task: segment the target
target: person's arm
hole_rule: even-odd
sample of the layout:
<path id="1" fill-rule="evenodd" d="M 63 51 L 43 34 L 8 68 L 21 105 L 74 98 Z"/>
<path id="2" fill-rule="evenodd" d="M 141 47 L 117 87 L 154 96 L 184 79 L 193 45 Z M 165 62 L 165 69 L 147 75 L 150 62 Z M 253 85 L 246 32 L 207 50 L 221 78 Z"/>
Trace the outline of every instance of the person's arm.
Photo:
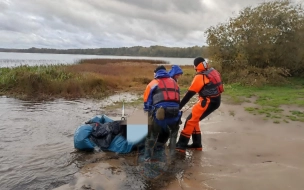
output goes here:
<path id="1" fill-rule="evenodd" d="M 186 105 L 191 98 L 203 88 L 204 84 L 203 75 L 196 75 L 193 80 L 187 92 L 183 98 L 180 103 L 180 107 L 179 105 L 180 110 Z"/>
<path id="2" fill-rule="evenodd" d="M 153 105 L 152 93 L 155 88 L 156 87 L 158 83 L 157 80 L 152 80 L 147 86 L 144 93 L 143 97 L 144 105 L 144 111 L 148 111 L 150 110 L 152 105 Z"/>
<path id="3" fill-rule="evenodd" d="M 189 89 L 183 98 L 180 103 L 179 109 L 181 110 L 184 106 L 184 105 L 197 93 L 193 91 L 189 91 Z"/>

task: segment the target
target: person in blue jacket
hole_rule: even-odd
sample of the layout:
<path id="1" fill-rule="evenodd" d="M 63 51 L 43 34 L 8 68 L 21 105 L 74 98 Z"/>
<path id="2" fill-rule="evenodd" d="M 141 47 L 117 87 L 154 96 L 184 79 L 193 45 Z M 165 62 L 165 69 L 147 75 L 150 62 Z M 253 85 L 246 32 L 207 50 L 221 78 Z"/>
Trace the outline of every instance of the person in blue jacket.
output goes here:
<path id="1" fill-rule="evenodd" d="M 168 73 L 171 78 L 173 78 L 177 83 L 178 81 L 178 79 L 183 73 L 182 69 L 177 65 L 173 65 L 171 69 Z"/>
<path id="2" fill-rule="evenodd" d="M 162 145 L 166 143 L 170 135 L 170 151 L 172 156 L 175 151 L 176 142 L 179 125 L 181 114 L 179 110 L 180 96 L 180 90 L 178 85 L 176 81 L 171 78 L 167 72 L 165 67 L 161 65 L 157 67 L 154 71 L 154 78 L 147 86 L 144 93 L 144 111 L 148 112 L 148 135 L 145 142 L 145 154 L 144 156 L 147 160 L 151 158 L 151 154 L 154 149 L 156 143 Z"/>

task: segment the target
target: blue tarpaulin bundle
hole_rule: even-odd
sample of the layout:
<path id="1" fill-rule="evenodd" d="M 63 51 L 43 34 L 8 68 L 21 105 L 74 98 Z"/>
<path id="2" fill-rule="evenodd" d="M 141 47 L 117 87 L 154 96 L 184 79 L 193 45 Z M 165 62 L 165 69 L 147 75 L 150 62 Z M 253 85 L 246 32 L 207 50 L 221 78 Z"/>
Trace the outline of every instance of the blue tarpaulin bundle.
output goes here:
<path id="1" fill-rule="evenodd" d="M 92 136 L 92 133 L 96 131 L 96 126 L 102 127 L 106 125 L 102 125 L 105 124 L 110 124 L 116 122 L 105 115 L 99 115 L 101 116 L 96 116 L 88 121 L 83 125 L 79 126 L 76 130 L 74 134 L 74 146 L 76 149 L 83 150 L 94 150 L 94 148 L 99 145 L 93 142 L 98 142 L 98 140 L 103 140 L 101 139 L 97 139 L 96 141 L 96 137 Z M 102 147 L 98 147 L 104 150 L 106 150 L 119 153 L 130 153 L 135 144 L 134 142 L 128 142 L 125 137 L 120 134 L 116 134 L 114 135 L 112 134 L 111 138 L 113 138 L 113 139 L 107 148 Z M 107 138 L 105 137 L 99 137 L 102 138 Z"/>
<path id="2" fill-rule="evenodd" d="M 76 129 L 76 130 L 74 134 L 74 146 L 76 149 L 83 150 L 93 150 L 96 145 L 89 140 L 89 136 L 90 136 L 93 130 L 93 127 L 91 125 L 87 124 L 80 126 Z"/>

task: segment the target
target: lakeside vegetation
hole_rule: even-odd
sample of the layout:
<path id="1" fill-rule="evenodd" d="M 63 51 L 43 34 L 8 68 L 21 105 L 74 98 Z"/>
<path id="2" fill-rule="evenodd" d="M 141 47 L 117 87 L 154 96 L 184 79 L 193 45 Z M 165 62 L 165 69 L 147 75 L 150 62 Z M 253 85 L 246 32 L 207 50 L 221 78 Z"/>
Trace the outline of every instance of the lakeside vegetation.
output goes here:
<path id="1" fill-rule="evenodd" d="M 11 96 L 23 99 L 44 99 L 64 97 L 65 98 L 102 98 L 108 95 L 121 90 L 128 91 L 140 91 L 146 83 L 150 81 L 153 76 L 154 64 L 167 64 L 167 62 L 155 60 L 136 60 L 92 59 L 82 60 L 77 64 L 72 65 L 26 66 L 20 66 L 13 68 L 0 68 L 0 95 L 4 95 Z"/>
<path id="2" fill-rule="evenodd" d="M 31 66 L 21 66 L 13 68 L 0 68 L 0 95 L 4 95 L 27 100 L 41 100 L 57 98 L 65 98 L 69 99 L 84 98 L 93 98 L 102 99 L 105 97 L 116 93 L 127 92 L 139 94 L 140 98 L 146 86 L 153 78 L 153 72 L 156 66 L 155 63 L 166 65 L 167 71 L 171 69 L 171 65 L 167 65 L 165 62 L 150 60 L 125 60 L 90 59 L 88 60 L 81 60 L 79 64 L 69 65 Z M 296 121 L 304 121 L 304 78 L 286 78 L 283 85 L 266 84 L 255 86 L 238 83 L 224 84 L 225 90 L 224 94 L 226 103 L 240 104 L 246 102 L 251 102 L 256 106 L 245 107 L 245 110 L 254 114 L 260 114 L 267 118 L 272 119 L 277 123 L 281 122 Z M 185 65 L 180 67 L 185 71 L 179 82 L 182 97 L 185 94 L 195 74 L 193 66 L 189 65 Z M 293 105 L 294 109 L 289 113 L 285 113 L 281 106 L 283 105 Z M 143 103 L 141 99 L 130 103 L 130 105 Z M 215 67 L 217 66 L 210 64 Z"/>
<path id="3" fill-rule="evenodd" d="M 230 100 L 234 102 L 253 102 L 255 106 L 245 107 L 245 110 L 254 114 L 262 115 L 267 119 L 272 119 L 275 123 L 286 122 L 290 120 L 304 121 L 304 113 L 303 109 L 304 101 L 304 34 L 304 11 L 301 4 L 295 4 L 288 0 L 276 0 L 262 3 L 255 7 L 247 7 L 240 11 L 236 17 L 230 18 L 228 22 L 219 24 L 211 27 L 205 32 L 207 35 L 209 58 L 222 74 L 222 78 L 225 83 L 226 94 L 230 96 Z M 282 109 L 286 105 L 293 105 L 295 110 L 290 110 L 286 114 L 286 110 Z"/>
<path id="4" fill-rule="evenodd" d="M 264 81 L 270 80 L 274 83 L 278 75 L 282 76 L 278 82 L 282 81 L 287 76 L 300 77 L 304 77 L 304 10 L 301 4 L 295 4 L 288 0 L 275 1 L 265 2 L 256 7 L 247 7 L 240 11 L 239 15 L 233 18 L 230 18 L 228 22 L 219 24 L 211 27 L 206 31 L 207 37 L 207 42 L 209 46 L 209 58 L 220 65 L 224 74 L 232 73 L 236 76 L 228 83 L 241 81 L 247 75 L 249 77 L 256 76 L 254 77 L 264 78 Z M 253 84 L 255 80 L 251 80 Z"/>
<path id="5" fill-rule="evenodd" d="M 238 17 L 230 19 L 228 23 L 220 24 L 207 30 L 208 56 L 211 65 L 221 72 L 225 90 L 224 95 L 230 103 L 253 103 L 254 106 L 245 107 L 245 110 L 253 114 L 263 115 L 267 119 L 271 119 L 276 123 L 294 121 L 304 121 L 304 13 L 301 6 L 292 4 L 287 0 L 279 1 L 265 2 L 256 7 L 248 7 L 241 11 Z M 146 86 L 153 78 L 153 71 L 158 63 L 166 65 L 166 62 L 147 60 L 122 60 L 100 59 L 81 60 L 78 64 L 71 65 L 30 66 L 21 66 L 14 68 L 0 68 L 0 95 L 4 95 L 16 97 L 23 99 L 43 99 L 64 97 L 65 98 L 102 98 L 108 95 L 119 92 L 133 92 L 142 94 Z M 192 65 L 182 66 L 184 73 L 179 82 L 182 96 L 185 93 L 195 73 Z M 206 58 L 205 51 L 198 52 L 192 58 L 202 54 Z M 292 109 L 287 112 L 281 107 L 292 106 Z M 167 65 L 167 71 L 171 67 Z"/>
<path id="6" fill-rule="evenodd" d="M 275 123 L 280 123 L 282 122 L 287 123 L 290 121 L 299 121 L 304 122 L 304 78 L 289 78 L 284 85 L 274 85 L 252 86 L 244 86 L 236 83 L 229 85 L 225 85 L 225 93 L 223 93 L 227 96 L 227 103 L 239 104 L 246 103 L 252 103 L 252 105 L 243 107 L 245 110 L 255 115 L 259 115 L 263 116 L 265 120 L 271 120 Z"/>
<path id="7" fill-rule="evenodd" d="M 176 47 L 154 46 L 147 47 L 137 46 L 133 47 L 108 48 L 83 49 L 61 49 L 39 48 L 34 47 L 26 49 L 14 49 L 0 48 L 0 52 L 8 52 L 31 53 L 39 53 L 62 54 L 75 54 L 98 55 L 104 55 L 125 56 L 136 56 L 159 57 L 172 57 L 187 58 L 191 58 L 201 54 L 202 52 L 208 58 L 208 46 L 197 46 L 181 48 L 182 47 Z"/>

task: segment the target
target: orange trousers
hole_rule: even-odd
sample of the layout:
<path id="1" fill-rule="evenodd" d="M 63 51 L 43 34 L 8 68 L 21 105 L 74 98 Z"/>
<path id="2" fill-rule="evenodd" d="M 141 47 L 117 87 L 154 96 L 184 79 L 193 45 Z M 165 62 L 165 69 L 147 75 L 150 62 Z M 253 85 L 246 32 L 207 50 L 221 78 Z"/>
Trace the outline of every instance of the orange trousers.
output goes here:
<path id="1" fill-rule="evenodd" d="M 201 131 L 199 126 L 199 122 L 210 114 L 214 111 L 219 108 L 221 101 L 221 96 L 219 95 L 220 96 L 209 98 L 202 98 L 200 97 L 199 101 L 193 106 L 191 114 L 189 114 L 185 122 L 184 128 L 181 132 L 181 135 L 186 136 L 184 137 L 190 138 L 192 134 L 201 134 Z"/>

